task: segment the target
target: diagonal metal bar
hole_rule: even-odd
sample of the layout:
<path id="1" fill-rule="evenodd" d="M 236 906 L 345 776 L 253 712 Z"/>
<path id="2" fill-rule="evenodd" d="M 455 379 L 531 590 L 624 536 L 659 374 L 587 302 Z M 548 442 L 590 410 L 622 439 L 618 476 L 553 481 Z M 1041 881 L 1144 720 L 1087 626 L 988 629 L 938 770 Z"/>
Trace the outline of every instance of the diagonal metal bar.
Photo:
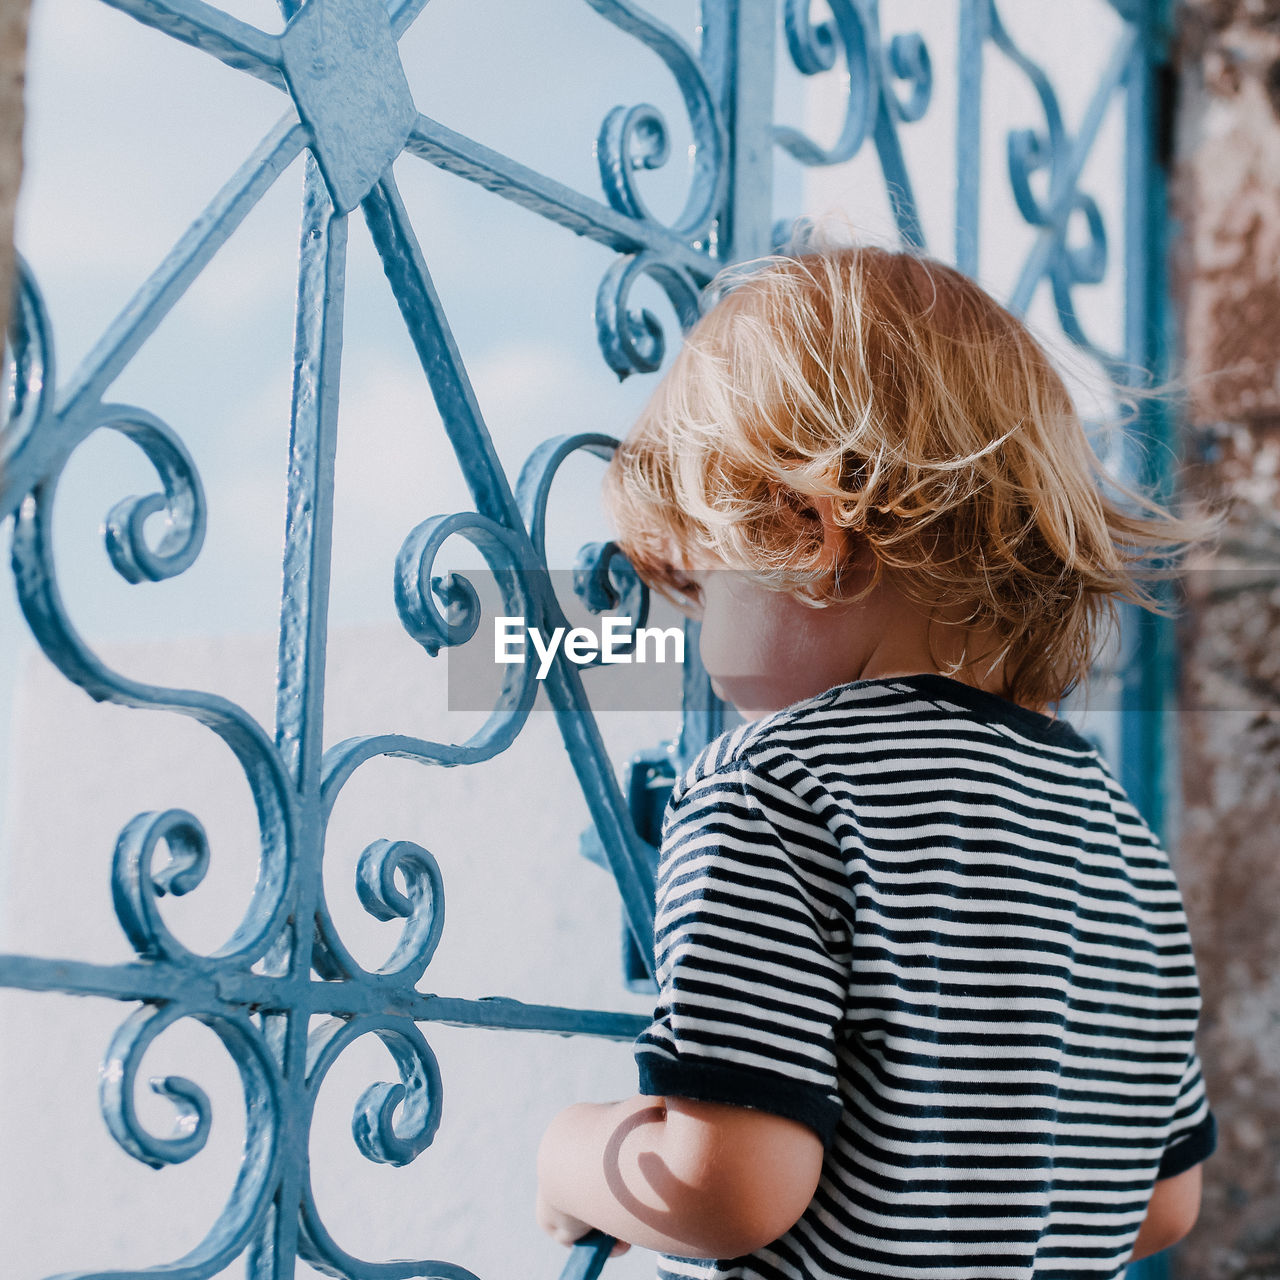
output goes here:
<path id="1" fill-rule="evenodd" d="M 1116 45 L 1091 98 L 1080 126 L 1061 165 L 1054 173 L 1054 188 L 1050 195 L 1048 223 L 1038 233 L 1007 304 L 1015 314 L 1023 314 L 1065 234 L 1065 223 L 1071 211 L 1078 179 L 1089 156 L 1113 96 L 1124 80 L 1134 55 L 1137 33 L 1133 28 L 1126 28 Z"/>
<path id="2" fill-rule="evenodd" d="M 890 90 L 882 83 L 877 106 L 873 136 L 885 178 L 887 194 L 899 233 L 906 246 L 923 252 L 927 250 L 927 244 L 905 158 L 888 99 Z"/>
<path id="3" fill-rule="evenodd" d="M 362 204 L 368 225 L 479 513 L 519 535 L 528 548 L 527 573 L 535 576 L 545 570 L 528 539 L 528 533 L 488 431 L 461 358 L 395 184 L 387 176 Z M 652 954 L 653 910 L 653 877 L 645 855 L 635 842 L 626 806 L 575 669 L 558 660 L 546 683 L 559 725 L 592 816 L 600 832 L 641 956 Z M 544 607 L 555 608 L 549 588 L 544 586 Z"/>
<path id="4" fill-rule="evenodd" d="M 655 909 L 653 875 L 646 857 L 638 848 L 630 816 L 609 763 L 609 756 L 584 690 L 578 669 L 561 656 L 554 664 L 544 683 L 572 764 L 619 889 L 638 953 L 648 969 L 652 968 Z"/>
<path id="5" fill-rule="evenodd" d="M 393 178 L 387 174 L 364 201 L 362 206 L 370 232 L 419 358 L 478 512 L 515 533 L 523 531 L 514 497 L 497 454 L 410 221 Z"/>
<path id="6" fill-rule="evenodd" d="M 279 62 L 279 38 L 238 20 L 203 0 L 103 0 L 107 4 L 188 45 L 210 54 L 227 65 L 246 72 L 280 89 L 286 88 Z"/>
<path id="7" fill-rule="evenodd" d="M 0 503 L 0 520 L 9 517 L 28 492 L 60 468 L 93 424 L 102 395 L 269 188 L 306 145 L 306 130 L 290 115 L 279 122 L 187 231 L 110 325 L 70 379 L 46 425 L 7 465 Z"/>
<path id="8" fill-rule="evenodd" d="M 705 283 L 722 263 L 684 241 L 659 224 L 643 222 L 618 213 L 601 203 L 457 132 L 421 113 L 406 144 L 406 151 L 568 228 L 572 232 L 624 253 L 650 249 L 683 268 Z"/>
<path id="9" fill-rule="evenodd" d="M 290 113 L 277 124 L 193 224 L 121 312 L 72 377 L 58 407 L 59 414 L 71 418 L 98 399 L 271 186 L 306 146 L 306 130 Z"/>

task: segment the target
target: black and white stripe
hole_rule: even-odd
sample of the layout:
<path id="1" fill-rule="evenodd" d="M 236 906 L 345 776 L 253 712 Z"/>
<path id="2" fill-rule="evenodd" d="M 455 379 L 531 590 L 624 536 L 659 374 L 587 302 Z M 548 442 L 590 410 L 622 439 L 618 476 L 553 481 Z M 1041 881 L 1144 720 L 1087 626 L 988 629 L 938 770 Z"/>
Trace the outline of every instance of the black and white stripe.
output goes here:
<path id="1" fill-rule="evenodd" d="M 665 822 L 657 907 L 658 1011 L 636 1046 L 641 1091 L 757 1107 L 807 1123 L 828 1145 L 823 1177 L 813 1204 L 788 1235 L 750 1257 L 727 1262 L 663 1260 L 663 1276 L 778 1280 L 868 1277 L 939 1280 L 1112 1278 L 1122 1273 L 1155 1180 L 1190 1168 L 1210 1153 L 1215 1137 L 1193 1044 L 1200 1000 L 1184 912 L 1166 855 L 1097 754 L 1071 727 L 936 674 L 854 682 L 713 742 L 677 786 Z"/>

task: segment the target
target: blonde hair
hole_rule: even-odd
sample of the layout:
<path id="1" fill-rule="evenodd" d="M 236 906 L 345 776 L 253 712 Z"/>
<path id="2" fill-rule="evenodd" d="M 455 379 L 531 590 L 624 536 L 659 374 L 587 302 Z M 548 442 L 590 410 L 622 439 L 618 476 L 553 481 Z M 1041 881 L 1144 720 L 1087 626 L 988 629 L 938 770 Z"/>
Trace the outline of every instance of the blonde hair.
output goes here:
<path id="1" fill-rule="evenodd" d="M 1212 521 L 1182 518 L 1106 477 L 1062 379 L 1026 326 L 963 274 L 943 264 L 908 253 L 863 246 L 767 258 L 712 283 L 723 295 L 698 322 L 606 473 L 606 496 L 624 549 L 646 582 L 667 594 L 678 593 L 679 566 L 700 553 L 816 605 L 864 598 L 888 571 L 898 589 L 937 620 L 942 610 L 963 610 L 962 625 L 998 636 L 1008 697 L 1034 707 L 1056 702 L 1082 680 L 1114 621 L 1117 598 L 1162 613 L 1165 609 L 1140 579 L 1170 572 L 1171 552 L 1210 533 Z M 859 535 L 875 554 L 872 578 L 854 597 L 842 593 L 840 557 L 833 563 L 818 505 L 830 526 Z"/>

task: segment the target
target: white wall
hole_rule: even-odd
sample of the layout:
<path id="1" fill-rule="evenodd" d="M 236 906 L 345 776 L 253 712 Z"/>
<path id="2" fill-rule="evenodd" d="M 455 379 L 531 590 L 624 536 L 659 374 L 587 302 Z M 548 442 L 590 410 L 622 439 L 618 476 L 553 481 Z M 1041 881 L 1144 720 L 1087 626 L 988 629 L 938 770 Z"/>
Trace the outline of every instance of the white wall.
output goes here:
<path id="1" fill-rule="evenodd" d="M 365 844 L 380 837 L 413 839 L 434 852 L 444 875 L 447 919 L 441 945 L 419 988 L 455 996 L 505 995 L 532 1002 L 649 1013 L 652 1001 L 623 991 L 619 978 L 619 906 L 609 876 L 577 855 L 577 836 L 588 820 L 549 711 L 537 709 L 517 743 L 494 763 L 447 771 L 399 761 L 370 764 L 349 785 L 335 813 L 326 855 L 326 893 L 345 940 L 364 964 L 380 964 L 399 932 L 366 916 L 354 895 L 354 861 Z M 129 960 L 129 948 L 113 917 L 108 889 L 111 854 L 119 829 L 138 811 L 186 806 L 206 824 L 212 852 L 208 878 L 184 900 L 165 900 L 165 918 L 188 946 L 210 951 L 229 936 L 252 886 L 257 843 L 250 800 L 238 766 L 212 734 L 177 717 L 95 705 L 39 658 L 24 678 L 15 732 L 19 746 L 9 815 L 11 858 L 3 950 L 106 962 Z M 371 1165 L 350 1139 L 351 1108 L 367 1084 L 396 1075 L 377 1040 L 351 1047 L 322 1089 L 311 1148 L 317 1198 L 341 1245 L 367 1258 L 436 1257 L 467 1266 L 483 1277 L 558 1275 L 563 1253 L 532 1224 L 533 1158 L 542 1124 L 570 1101 L 626 1096 L 635 1090 L 634 1068 L 627 1043 L 421 1025 L 443 1069 L 444 1118 L 435 1144 L 404 1170 Z M 6 1029 L 0 1084 L 0 1199 L 6 1278 L 25 1280 L 83 1267 L 138 1266 L 169 1261 L 196 1242 L 229 1193 L 243 1130 L 243 1108 L 232 1063 L 211 1031 L 184 1023 L 156 1043 L 143 1075 L 186 1074 L 210 1094 L 216 1115 L 208 1148 L 187 1164 L 155 1173 L 116 1148 L 97 1112 L 97 1065 L 130 1004 L 4 992 L 0 999 Z M 443 660 L 431 660 L 400 632 L 355 629 L 338 632 L 331 643 L 330 739 L 379 727 L 449 732 L 476 718 L 444 710 Z M 122 669 L 234 692 L 250 709 L 265 709 L 274 649 L 271 638 L 222 637 L 177 644 L 115 646 L 106 657 Z M 603 725 L 619 757 L 664 735 L 670 716 L 611 712 Z M 139 1102 L 158 1133 L 169 1132 L 165 1106 L 144 1096 Z M 615 1274 L 649 1274 L 638 1253 Z"/>

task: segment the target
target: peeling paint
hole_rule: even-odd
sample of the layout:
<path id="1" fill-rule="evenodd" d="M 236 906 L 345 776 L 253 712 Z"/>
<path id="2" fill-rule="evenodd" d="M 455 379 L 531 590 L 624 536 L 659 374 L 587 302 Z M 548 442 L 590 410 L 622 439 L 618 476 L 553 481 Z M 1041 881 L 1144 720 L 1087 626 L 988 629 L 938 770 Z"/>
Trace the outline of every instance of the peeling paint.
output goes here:
<path id="1" fill-rule="evenodd" d="M 1179 7 L 1180 106 L 1172 189 L 1181 235 L 1174 260 L 1190 406 L 1186 495 L 1228 513 L 1221 540 L 1186 577 L 1187 610 L 1181 632 L 1182 675 L 1180 737 L 1184 806 L 1177 866 L 1191 919 L 1205 1001 L 1199 1046 L 1220 1130 L 1220 1151 L 1206 1167 L 1204 1205 L 1198 1227 L 1176 1253 L 1175 1273 L 1186 1280 L 1275 1280 L 1280 1274 L 1280 841 L 1280 479 L 1280 2 L 1272 0 L 1185 0 Z"/>

